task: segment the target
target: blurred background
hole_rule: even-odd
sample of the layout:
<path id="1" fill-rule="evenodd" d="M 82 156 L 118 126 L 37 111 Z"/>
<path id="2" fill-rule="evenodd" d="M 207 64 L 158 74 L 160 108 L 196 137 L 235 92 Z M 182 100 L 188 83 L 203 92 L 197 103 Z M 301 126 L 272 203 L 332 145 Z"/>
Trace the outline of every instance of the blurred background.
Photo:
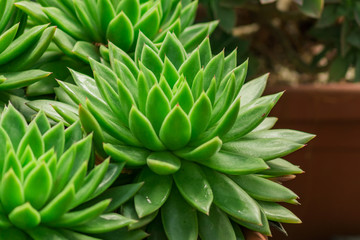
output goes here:
<path id="1" fill-rule="evenodd" d="M 313 133 L 318 136 L 304 148 L 286 158 L 306 171 L 294 180 L 283 183 L 300 195 L 301 206 L 287 206 L 304 222 L 299 225 L 284 224 L 288 237 L 280 231 L 273 230 L 274 236 L 269 239 L 282 240 L 360 240 L 360 82 L 360 29 L 360 1 L 354 0 L 201 0 L 198 15 L 198 21 L 220 19 L 218 30 L 212 35 L 212 45 L 217 52 L 222 51 L 225 45 L 225 52 L 230 53 L 234 48 L 238 48 L 238 59 L 239 63 L 249 58 L 248 80 L 254 78 L 267 72 L 271 72 L 266 94 L 287 90 L 270 115 L 280 118 L 275 128 L 289 128 Z"/>

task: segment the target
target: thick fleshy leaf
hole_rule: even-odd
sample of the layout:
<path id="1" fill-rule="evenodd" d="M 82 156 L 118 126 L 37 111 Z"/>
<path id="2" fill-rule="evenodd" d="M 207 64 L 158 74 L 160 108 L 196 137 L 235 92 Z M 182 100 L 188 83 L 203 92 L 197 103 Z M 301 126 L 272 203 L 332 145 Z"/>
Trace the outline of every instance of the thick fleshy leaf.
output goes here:
<path id="1" fill-rule="evenodd" d="M 232 179 L 251 196 L 256 199 L 265 201 L 278 202 L 285 202 L 299 198 L 296 194 L 287 188 L 281 185 L 270 180 L 265 179 L 255 175 L 246 175 L 242 176 L 231 176 Z"/>
<path id="2" fill-rule="evenodd" d="M 221 78 L 224 66 L 224 53 L 223 51 L 220 53 L 212 58 L 205 68 L 204 73 L 204 89 L 206 90 L 209 88 L 211 80 L 215 77 L 217 84 L 218 85 L 219 85 Z"/>
<path id="3" fill-rule="evenodd" d="M 155 51 L 151 49 L 148 45 L 144 45 L 144 47 L 141 54 L 141 61 L 144 65 L 146 67 L 151 71 L 152 71 L 156 78 L 159 79 L 163 68 L 163 63 L 162 61 Z"/>
<path id="4" fill-rule="evenodd" d="M 187 82 L 184 80 L 181 84 L 181 86 L 176 92 L 171 101 L 171 107 L 173 107 L 178 104 L 178 106 L 179 104 L 184 111 L 184 112 L 188 114 L 192 107 L 194 103 L 191 90 Z"/>
<path id="5" fill-rule="evenodd" d="M 164 60 L 166 56 L 170 61 L 174 66 L 178 70 L 185 60 L 186 53 L 182 45 L 179 41 L 174 35 L 169 32 L 168 32 L 162 44 L 159 52 L 159 56 Z"/>
<path id="6" fill-rule="evenodd" d="M 112 213 L 107 213 L 109 214 L 104 214 L 93 220 L 85 224 L 70 228 L 72 229 L 79 232 L 95 234 L 99 233 L 110 232 L 114 230 L 119 229 L 128 225 L 136 221 L 126 218 L 118 214 Z"/>
<path id="7" fill-rule="evenodd" d="M 133 42 L 134 38 L 134 30 L 132 24 L 130 20 L 124 12 L 121 12 L 110 22 L 106 32 L 106 35 L 107 39 L 125 51 L 129 49 Z"/>
<path id="8" fill-rule="evenodd" d="M 197 162 L 208 167 L 221 172 L 233 175 L 240 175 L 254 173 L 264 170 L 269 168 L 267 164 L 260 158 L 242 156 L 242 155 L 232 153 L 223 151 L 220 151 L 208 159 L 197 160 Z"/>
<path id="9" fill-rule="evenodd" d="M 255 224 L 261 224 L 261 213 L 257 203 L 241 188 L 233 181 L 228 177 L 222 174 L 207 168 L 203 168 L 205 174 L 209 182 L 213 192 L 214 196 L 214 203 L 222 210 L 228 214 L 232 216 L 247 222 Z"/>
<path id="10" fill-rule="evenodd" d="M 20 156 L 24 153 L 26 147 L 29 145 L 35 157 L 39 157 L 45 152 L 45 148 L 43 139 L 39 130 L 36 124 L 32 122 L 27 130 L 20 143 L 17 151 L 17 155 Z"/>
<path id="11" fill-rule="evenodd" d="M 136 107 L 132 107 L 132 108 L 129 115 L 129 126 L 132 132 L 137 139 L 139 139 L 144 146 L 150 150 L 159 151 L 165 150 L 165 146 L 163 144 L 160 140 L 150 122 Z"/>
<path id="12" fill-rule="evenodd" d="M 125 13 L 127 17 L 131 20 L 132 24 L 134 24 L 139 20 L 140 16 L 140 4 L 139 0 L 123 0 L 122 2 L 121 0 L 117 7 L 116 11 L 117 13 L 121 12 L 121 11 Z"/>
<path id="13" fill-rule="evenodd" d="M 160 20 L 160 14 L 156 4 L 154 6 L 141 17 L 134 27 L 135 34 L 139 32 L 139 30 L 145 35 L 150 38 L 153 38 L 157 32 L 159 28 Z"/>
<path id="14" fill-rule="evenodd" d="M 186 80 L 190 86 L 193 84 L 193 81 L 196 75 L 199 71 L 201 68 L 201 64 L 199 51 L 194 51 L 184 62 L 179 69 L 179 74 L 183 74 Z"/>
<path id="15" fill-rule="evenodd" d="M 108 144 L 104 144 L 104 148 L 105 152 L 111 156 L 114 161 L 123 162 L 124 162 L 129 166 L 141 166 L 146 164 L 146 160 L 148 156 L 150 153 L 149 151 L 145 149 L 127 146 L 117 145 Z"/>
<path id="16" fill-rule="evenodd" d="M 98 16 L 100 23 L 100 27 L 101 33 L 105 35 L 109 26 L 109 24 L 115 17 L 115 10 L 111 1 L 112 0 L 100 0 L 98 1 L 97 2 L 97 8 L 99 16 Z"/>
<path id="17" fill-rule="evenodd" d="M 0 195 L 1 203 L 5 211 L 10 212 L 15 208 L 25 203 L 25 199 L 22 185 L 20 181 L 11 168 L 3 177 L 2 179 L 0 191 Z"/>
<path id="18" fill-rule="evenodd" d="M 138 222 L 129 225 L 128 228 L 130 230 L 138 229 L 143 227 L 147 225 L 152 221 L 153 221 L 156 216 L 158 215 L 158 211 L 155 211 L 155 212 L 140 219 L 138 218 L 134 205 L 134 203 L 130 201 L 123 205 L 122 204 L 122 209 L 121 214 L 128 218 L 136 220 Z"/>
<path id="19" fill-rule="evenodd" d="M 45 163 L 41 163 L 41 164 L 30 172 L 26 179 L 24 183 L 24 192 L 26 201 L 30 203 L 35 209 L 39 209 L 45 204 L 49 197 L 51 192 L 52 188 L 53 181 L 51 173 Z"/>
<path id="20" fill-rule="evenodd" d="M 266 162 L 266 163 L 269 167 L 270 168 L 266 170 L 261 172 L 261 174 L 273 176 L 280 176 L 296 174 L 300 174 L 304 172 L 304 171 L 297 166 L 296 166 L 285 160 L 280 158 L 276 158 L 278 159 L 271 160 Z"/>
<path id="21" fill-rule="evenodd" d="M 191 137 L 191 124 L 189 119 L 186 114 L 179 105 L 176 105 L 167 116 L 164 121 L 161 127 L 159 135 L 161 140 L 165 144 L 168 149 L 172 150 L 176 150 L 181 148 L 185 146 L 189 141 Z"/>
<path id="22" fill-rule="evenodd" d="M 42 79 L 49 76 L 51 73 L 45 71 L 39 70 L 26 70 L 28 71 L 13 72 L 9 72 L 4 74 L 6 80 L 4 83 L 0 84 L 0 90 L 6 90 L 24 87 L 29 85 Z"/>
<path id="23" fill-rule="evenodd" d="M 197 219 L 196 210 L 189 206 L 175 187 L 171 192 L 169 199 L 166 202 L 161 210 L 162 221 L 166 235 L 171 240 L 182 240 L 180 239 L 196 240 L 198 237 L 198 223 Z M 186 229 L 186 231 L 183 230 Z"/>
<path id="24" fill-rule="evenodd" d="M 278 138 L 283 139 L 301 144 L 305 144 L 315 137 L 315 135 L 293 130 L 287 129 L 275 129 L 271 130 L 259 131 L 257 132 L 248 134 L 244 137 L 247 139 L 253 139 L 260 138 L 264 139 L 273 138 Z"/>
<path id="25" fill-rule="evenodd" d="M 272 221 L 287 223 L 301 223 L 301 220 L 297 217 L 289 210 L 279 204 L 270 202 L 258 201 L 259 204 L 264 211 L 266 215 L 267 218 Z"/>
<path id="26" fill-rule="evenodd" d="M 284 156 L 289 154 L 303 147 L 304 145 L 292 142 L 285 140 L 274 138 L 270 138 L 268 139 L 254 139 L 248 140 L 244 139 L 244 140 L 241 139 L 237 141 L 225 143 L 223 146 L 223 149 L 230 152 L 237 153 L 244 156 L 261 158 L 265 160 L 269 160 Z"/>
<path id="27" fill-rule="evenodd" d="M 174 174 L 174 180 L 178 189 L 185 200 L 199 211 L 205 214 L 209 214 L 210 209 L 213 199 L 213 194 L 210 185 L 201 169 L 197 164 L 185 161 L 183 161 L 180 170 Z"/>
<path id="28" fill-rule="evenodd" d="M 150 154 L 147 158 L 147 164 L 150 169 L 157 174 L 162 175 L 168 175 L 174 173 L 178 171 L 181 165 L 181 160 L 170 152 L 155 152 Z"/>
<path id="29" fill-rule="evenodd" d="M 261 224 L 256 224 L 247 222 L 236 218 L 232 217 L 232 220 L 244 227 L 248 229 L 252 230 L 256 232 L 259 232 L 267 236 L 271 236 L 270 225 L 269 227 L 269 222 L 263 210 L 260 207 L 261 220 Z"/>
<path id="30" fill-rule="evenodd" d="M 221 149 L 222 143 L 221 139 L 219 137 L 215 137 L 207 142 L 206 142 L 194 149 L 188 148 L 178 151 L 175 152 L 175 154 L 187 160 L 196 161 L 198 161 L 207 160 L 215 154 Z"/>
<path id="31" fill-rule="evenodd" d="M 210 210 L 210 214 L 206 215 L 202 213 L 198 213 L 199 225 L 199 234 L 202 240 L 213 240 L 222 239 L 233 240 L 237 240 L 234 230 L 231 223 L 229 219 L 225 213 L 215 206 L 212 206 Z"/>
<path id="32" fill-rule="evenodd" d="M 247 104 L 255 99 L 259 98 L 262 94 L 265 88 L 267 80 L 269 76 L 269 74 L 266 74 L 258 78 L 252 80 L 245 84 L 244 85 L 241 89 L 239 94 L 241 97 L 241 105 L 243 106 Z"/>
<path id="33" fill-rule="evenodd" d="M 33 228 L 40 224 L 41 218 L 40 219 L 40 214 L 32 207 L 30 203 L 28 203 L 28 202 L 24 204 L 15 208 L 9 215 L 9 220 L 17 227 L 21 229 Z"/>
<path id="34" fill-rule="evenodd" d="M 43 138 L 44 138 L 45 151 L 47 151 L 53 148 L 58 158 L 59 159 L 64 150 L 65 140 L 65 134 L 64 127 L 63 123 L 59 123 L 44 134 Z"/>
<path id="35" fill-rule="evenodd" d="M 16 24 L 9 29 L 7 31 L 0 35 L 0 43 L 1 41 L 0 48 L 0 53 L 2 53 L 11 43 L 15 37 L 17 33 L 19 27 L 19 23 L 17 24 Z"/>
<path id="36" fill-rule="evenodd" d="M 149 168 L 145 168 L 141 173 L 137 181 L 143 181 L 144 185 L 134 197 L 135 208 L 137 213 L 140 218 L 148 215 L 154 212 L 160 208 L 164 204 L 168 197 L 170 193 L 172 184 L 172 177 L 168 175 L 161 176 L 152 172 Z"/>
<path id="37" fill-rule="evenodd" d="M 266 130 L 268 130 L 272 128 L 276 123 L 278 119 L 279 118 L 273 117 L 268 117 L 266 118 L 262 121 L 260 125 L 259 125 L 254 129 L 251 131 L 254 132 Z"/>

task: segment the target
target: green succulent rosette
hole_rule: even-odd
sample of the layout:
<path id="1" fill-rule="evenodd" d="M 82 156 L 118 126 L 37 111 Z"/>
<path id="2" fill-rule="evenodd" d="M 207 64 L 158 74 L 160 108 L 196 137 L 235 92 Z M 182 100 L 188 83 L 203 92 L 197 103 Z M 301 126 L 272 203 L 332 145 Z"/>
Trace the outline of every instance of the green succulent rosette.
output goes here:
<path id="1" fill-rule="evenodd" d="M 97 153 L 101 156 L 110 155 L 114 161 L 124 163 L 136 176 L 134 182 L 144 182 L 144 185 L 134 197 L 134 201 L 127 202 L 122 208 L 122 214 L 138 219 L 138 223 L 130 225 L 129 229 L 145 227 L 152 236 L 162 236 L 169 239 L 211 239 L 242 239 L 240 226 L 270 235 L 269 223 L 281 228 L 281 223 L 300 223 L 299 219 L 278 202 L 297 204 L 297 194 L 270 179 L 279 176 L 302 173 L 301 169 L 280 158 L 298 149 L 315 136 L 305 133 L 286 129 L 271 130 L 277 119 L 267 115 L 283 93 L 261 97 L 267 80 L 267 74 L 245 84 L 247 61 L 237 67 L 236 51 L 225 57 L 223 52 L 213 56 L 208 37 L 189 55 L 174 33 L 167 33 L 163 43 L 157 46 L 143 35 L 139 36 L 134 61 L 123 51 L 110 43 L 109 48 L 111 68 L 90 59 L 95 78 L 71 71 L 77 86 L 59 81 L 61 88 L 56 90 L 59 102 L 34 101 L 27 104 L 35 110 L 43 109 L 54 120 L 64 119 L 70 124 L 80 118 L 83 127 L 88 133 L 93 132 Z"/>
<path id="2" fill-rule="evenodd" d="M 64 130 L 63 122 L 51 127 L 44 113 L 39 113 L 33 121 L 28 125 L 23 116 L 10 104 L 1 115 L 0 122 L 0 234 L 0 240 L 19 239 L 33 239 L 37 240 L 52 239 L 110 239 L 108 238 L 98 238 L 96 235 L 111 232 L 135 222 L 121 215 L 109 212 L 120 205 L 122 200 L 111 194 L 112 189 L 108 189 L 120 174 L 124 164 L 111 163 L 107 160 L 91 169 L 91 135 L 83 139 L 81 127 L 78 122 Z M 134 193 L 134 186 L 124 186 L 129 190 L 127 195 Z M 120 194 L 124 193 L 124 191 L 120 189 Z"/>
<path id="3" fill-rule="evenodd" d="M 167 32 L 172 32 L 178 36 L 187 50 L 191 50 L 195 47 L 208 35 L 213 31 L 217 24 L 217 21 L 206 23 L 192 25 L 195 18 L 198 1 L 162 0 L 84 0 L 76 0 L 72 1 L 66 0 L 55 1 L 39 0 L 35 2 L 21 1 L 15 5 L 29 14 L 30 18 L 37 24 L 44 24 L 50 22 L 59 28 L 55 35 L 54 41 L 57 45 L 64 53 L 81 59 L 87 61 L 89 56 L 97 60 L 101 57 L 108 61 L 108 51 L 106 47 L 108 40 L 126 52 L 132 52 L 138 37 L 140 31 L 156 43 L 162 42 Z"/>

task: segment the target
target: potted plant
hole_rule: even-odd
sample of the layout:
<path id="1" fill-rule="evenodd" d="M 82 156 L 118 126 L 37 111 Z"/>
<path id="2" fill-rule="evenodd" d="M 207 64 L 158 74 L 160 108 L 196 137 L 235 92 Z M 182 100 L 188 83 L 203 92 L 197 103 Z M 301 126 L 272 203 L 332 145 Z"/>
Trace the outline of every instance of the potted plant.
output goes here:
<path id="1" fill-rule="evenodd" d="M 56 62 L 62 62 L 65 54 L 71 63 L 79 59 L 85 62 L 69 71 L 72 77 L 56 81 L 60 86 L 51 91 L 57 93 L 54 99 L 43 97 L 49 90 L 39 91 L 36 98 L 16 102 L 24 110 L 26 105 L 38 113 L 28 125 L 22 115 L 9 104 L 0 117 L 0 134 L 4 159 L 0 192 L 1 220 L 0 231 L 15 238 L 42 239 L 52 237 L 63 239 L 196 239 L 242 239 L 254 236 L 271 236 L 270 225 L 284 231 L 280 223 L 301 223 L 299 219 L 279 203 L 298 204 L 296 193 L 276 182 L 285 176 L 302 173 L 302 169 L 280 158 L 303 147 L 314 135 L 292 130 L 271 130 L 276 120 L 267 116 L 283 92 L 261 97 L 267 81 L 267 74 L 245 84 L 248 62 L 237 65 L 237 51 L 226 56 L 223 52 L 213 55 L 207 34 L 213 30 L 215 22 L 193 25 L 197 1 L 189 3 L 184 7 L 176 1 L 170 6 L 164 1 L 97 1 L 70 1 L 11 2 L 0 1 L 11 9 L 19 8 L 29 16 L 28 25 L 36 25 L 49 21 L 61 29 L 55 29 L 54 43 L 43 56 L 45 60 L 50 50 L 62 55 Z M 93 73 L 81 72 L 83 66 L 88 63 Z M 154 28 L 148 29 L 149 23 L 157 23 Z M 0 60 L 7 51 L 7 47 L 0 55 Z M 8 29 L 0 37 L 8 36 Z M 22 42 L 20 37 L 13 42 Z M 31 29 L 23 33 L 26 37 Z M 117 35 L 120 28 L 122 36 Z"/>

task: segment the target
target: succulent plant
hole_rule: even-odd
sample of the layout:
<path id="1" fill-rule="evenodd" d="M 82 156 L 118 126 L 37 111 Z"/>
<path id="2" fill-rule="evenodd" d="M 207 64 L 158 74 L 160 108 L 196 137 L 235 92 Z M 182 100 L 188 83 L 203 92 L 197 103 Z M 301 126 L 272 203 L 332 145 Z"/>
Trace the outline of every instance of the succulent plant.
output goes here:
<path id="1" fill-rule="evenodd" d="M 38 69 L 32 69 L 43 55 L 51 42 L 55 32 L 55 27 L 48 27 L 48 24 L 27 28 L 27 15 L 22 11 L 16 8 L 14 4 L 16 0 L 0 0 L 0 111 L 10 99 L 15 103 L 23 103 L 22 98 L 26 93 L 20 89 L 49 76 L 51 72 Z M 12 90 L 17 89 L 16 92 Z"/>
<path id="2" fill-rule="evenodd" d="M 16 6 L 27 12 L 32 20 L 38 24 L 44 24 L 50 22 L 58 27 L 61 31 L 57 31 L 54 40 L 58 47 L 63 50 L 67 55 L 80 57 L 86 62 L 89 56 L 95 59 L 99 59 L 100 55 L 107 60 L 107 50 L 105 46 L 110 41 L 126 52 L 133 52 L 138 35 L 140 31 L 150 39 L 157 43 L 162 41 L 168 31 L 175 33 L 183 43 L 187 50 L 191 50 L 201 42 L 203 38 L 212 32 L 216 26 L 217 22 L 204 23 L 191 26 L 195 18 L 197 7 L 197 1 L 163 0 L 150 0 L 146 1 L 132 0 L 89 0 L 83 1 L 79 0 L 71 1 L 66 0 L 56 1 L 39 0 L 35 2 L 23 1 L 17 3 Z"/>
<path id="3" fill-rule="evenodd" d="M 28 126 L 23 116 L 10 104 L 5 109 L 0 118 L 0 218 L 0 239 L 71 239 L 100 239 L 90 236 L 114 231 L 135 222 L 119 214 L 108 212 L 119 204 L 119 199 L 110 200 L 103 196 L 110 196 L 108 192 L 104 193 L 119 175 L 124 164 L 110 163 L 108 159 L 91 170 L 91 135 L 83 139 L 81 125 L 77 122 L 65 130 L 62 122 L 52 128 L 44 114 L 40 112 Z"/>
<path id="4" fill-rule="evenodd" d="M 94 60 L 90 59 L 95 79 L 71 70 L 76 85 L 59 81 L 61 88 L 56 90 L 57 96 L 63 103 L 43 101 L 28 102 L 29 106 L 36 110 L 43 109 L 54 120 L 64 119 L 70 124 L 80 118 L 83 127 L 88 133 L 93 132 L 97 153 L 101 156 L 110 155 L 114 161 L 124 163 L 136 175 L 135 182 L 143 181 L 144 185 L 135 196 L 133 201 L 124 205 L 122 209 L 124 215 L 139 219 L 138 223 L 130 225 L 129 229 L 141 228 L 162 213 L 147 229 L 151 235 L 161 234 L 161 221 L 167 237 L 171 239 L 197 239 L 198 235 L 203 239 L 234 239 L 241 234 L 238 225 L 270 235 L 269 222 L 300 223 L 299 219 L 288 210 L 276 202 L 297 203 L 297 195 L 290 190 L 268 179 L 279 176 L 302 173 L 301 169 L 280 158 L 304 146 L 314 135 L 291 130 L 270 130 L 277 119 L 266 117 L 283 93 L 260 97 L 265 87 L 267 74 L 245 84 L 247 61 L 237 67 L 235 51 L 226 58 L 222 52 L 213 57 L 208 37 L 191 54 L 187 53 L 175 34 L 168 32 L 162 45 L 155 45 L 145 35 L 140 34 L 134 56 L 135 62 L 123 51 L 110 43 L 109 47 L 111 68 Z"/>

